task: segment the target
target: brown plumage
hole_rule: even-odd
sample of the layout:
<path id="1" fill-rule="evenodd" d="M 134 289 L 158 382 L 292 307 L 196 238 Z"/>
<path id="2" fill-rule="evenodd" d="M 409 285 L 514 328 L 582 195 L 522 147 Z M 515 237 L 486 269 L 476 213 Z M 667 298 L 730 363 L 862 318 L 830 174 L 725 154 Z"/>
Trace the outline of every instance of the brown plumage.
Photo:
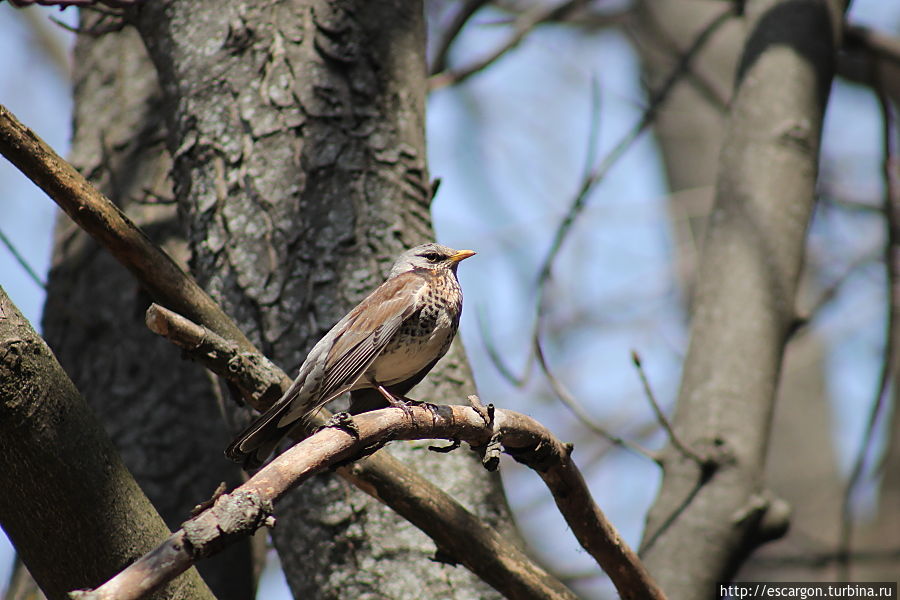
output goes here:
<path id="1" fill-rule="evenodd" d="M 469 250 L 457 251 L 434 242 L 409 249 L 397 259 L 387 280 L 337 323 L 313 348 L 300 368 L 298 375 L 284 396 L 235 439 L 225 452 L 229 458 L 250 468 L 262 464 L 288 431 L 333 399 L 348 391 L 352 392 L 351 412 L 363 412 L 387 403 L 386 397 L 396 402 L 422 379 L 448 350 L 457 330 L 462 307 L 462 293 L 456 275 L 458 262 L 475 254 Z"/>

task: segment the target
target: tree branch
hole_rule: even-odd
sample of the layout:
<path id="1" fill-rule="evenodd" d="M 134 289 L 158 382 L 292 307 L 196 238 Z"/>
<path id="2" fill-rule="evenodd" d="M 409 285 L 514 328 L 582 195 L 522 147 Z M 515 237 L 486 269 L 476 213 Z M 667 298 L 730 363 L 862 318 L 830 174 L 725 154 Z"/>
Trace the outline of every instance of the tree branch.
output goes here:
<path id="1" fill-rule="evenodd" d="M 432 64 L 428 75 L 434 75 L 445 70 L 447 66 L 447 60 L 450 49 L 459 34 L 474 14 L 488 2 L 488 0 L 466 0 L 454 15 L 453 19 L 443 33 L 436 47 Z"/>
<path id="2" fill-rule="evenodd" d="M 561 4 L 548 6 L 538 5 L 516 18 L 513 24 L 513 31 L 506 41 L 488 55 L 461 69 L 433 74 L 428 84 L 431 90 L 439 89 L 446 86 L 458 84 L 488 67 L 508 52 L 518 46 L 529 33 L 540 24 L 564 18 L 572 12 L 582 8 L 584 0 L 567 0 Z"/>
<path id="3" fill-rule="evenodd" d="M 762 543 L 786 531 L 787 515 L 784 504 L 770 497 L 762 482 L 776 391 L 785 347 L 796 321 L 795 298 L 804 255 L 805 237 L 814 204 L 822 121 L 834 73 L 841 22 L 841 1 L 799 3 L 788 0 L 753 0 L 747 4 L 747 37 L 737 73 L 736 85 L 719 160 L 715 205 L 708 222 L 702 262 L 697 280 L 691 334 L 673 423 L 681 438 L 702 456 L 716 453 L 721 465 L 711 476 L 670 444 L 665 451 L 665 478 L 648 516 L 642 556 L 673 597 L 691 598 L 707 596 L 717 581 L 729 580 L 746 557 Z"/>
<path id="4" fill-rule="evenodd" d="M 248 535 L 264 524 L 273 525 L 270 506 L 287 492 L 322 470 L 343 464 L 395 440 L 444 439 L 465 441 L 474 448 L 486 448 L 492 440 L 499 439 L 507 453 L 538 472 L 552 493 L 557 504 L 579 541 L 611 577 L 623 599 L 663 599 L 664 595 L 594 502 L 580 473 L 570 458 L 571 446 L 563 444 L 541 425 L 529 417 L 512 411 L 496 410 L 489 419 L 476 408 L 460 406 L 412 406 L 407 410 L 389 408 L 353 416 L 352 426 L 326 427 L 284 452 L 232 493 L 221 496 L 212 507 L 190 520 L 166 542 L 96 590 L 72 595 L 80 600 L 120 599 L 129 600 L 140 598 L 150 587 L 129 582 L 152 582 L 155 586 L 169 580 L 201 558 L 216 553 L 235 536 Z M 466 529 L 467 536 L 454 535 L 446 539 L 439 551 L 478 573 L 477 563 L 492 558 L 473 551 L 473 538 L 480 539 L 479 548 L 497 547 L 497 534 L 489 529 Z M 498 556 L 510 568 L 517 567 L 508 555 Z"/>
<path id="5" fill-rule="evenodd" d="M 401 495 L 385 496 L 382 490 L 376 494 L 358 483 L 362 489 L 385 502 L 431 537 L 439 549 L 464 565 L 508 597 L 538 597 L 550 588 L 549 584 L 530 581 L 534 576 L 524 577 L 520 583 L 518 573 L 544 573 L 516 548 L 441 490 L 426 481 L 416 484 L 415 494 L 411 498 Z M 152 305 L 147 312 L 148 327 L 185 350 L 193 358 L 211 370 L 243 389 L 265 389 L 280 382 L 271 370 L 257 367 L 268 360 L 260 357 L 234 353 L 233 346 L 219 336 L 158 305 Z M 569 513 L 582 512 L 580 523 L 602 524 L 605 520 L 596 508 L 599 517 L 590 517 L 595 510 L 587 507 L 578 508 L 578 502 L 593 503 L 585 487 L 583 493 L 574 495 L 564 490 L 571 505 L 566 509 Z M 338 472 L 352 481 L 367 464 L 384 455 L 378 454 L 348 467 L 339 467 Z M 457 543 L 460 529 L 469 532 L 464 553 L 450 552 Z M 576 487 L 571 476 L 556 478 L 563 482 L 555 485 Z M 322 425 L 326 420 L 320 415 L 315 415 L 313 424 Z M 482 425 L 490 420 L 488 409 L 483 409 Z M 517 587 L 526 584 L 530 591 L 524 595 Z M 453 435 L 446 439 L 466 439 L 461 435 Z M 520 457 L 523 462 L 529 459 L 526 452 Z M 444 436 L 423 434 L 422 438 Z M 597 548 L 603 545 L 586 541 Z M 554 441 L 555 448 L 562 447 L 558 441 Z M 537 596 L 530 596 L 531 591 L 540 592 Z M 590 536 L 585 532 L 584 537 L 589 541 Z M 544 575 L 549 583 L 552 578 Z"/>
<path id="6" fill-rule="evenodd" d="M 49 348 L 0 288 L 0 437 L 3 441 L 0 457 L 0 523 L 29 570 L 49 599 L 63 598 L 72 587 L 98 585 L 121 568 L 165 539 L 170 531 L 123 463 L 107 434 Z M 158 599 L 213 600 L 212 593 L 196 572 L 190 572 L 154 597 Z"/>
<path id="7" fill-rule="evenodd" d="M 156 245 L 108 199 L 98 191 L 32 131 L 24 126 L 4 107 L 0 104 L 0 152 L 37 184 L 84 229 L 133 274 L 155 300 L 189 317 L 236 346 L 243 353 L 262 356 L 217 304 L 162 250 Z M 389 454 L 380 453 L 339 472 L 342 476 L 365 492 L 389 506 L 428 534 L 430 530 L 446 537 L 459 537 L 457 525 L 467 512 L 459 503 Z M 512 571 L 499 559 L 482 567 L 478 573 L 486 582 L 514 598 L 550 597 L 574 598 L 570 590 L 506 541 L 502 551 L 519 555 L 526 568 Z M 247 397 L 257 410 L 264 410 L 280 395 L 261 392 Z M 282 372 L 276 370 L 277 384 L 285 391 L 292 381 Z M 274 384 L 270 381 L 262 386 L 264 391 Z"/>
<path id="8" fill-rule="evenodd" d="M 887 315 L 885 327 L 885 342 L 878 383 L 860 444 L 854 457 L 853 465 L 844 490 L 842 501 L 837 554 L 841 557 L 838 562 L 840 579 L 847 582 L 849 576 L 853 531 L 852 496 L 863 477 L 879 419 L 887 411 L 889 400 L 889 385 L 896 372 L 896 347 L 900 317 L 900 183 L 897 172 L 898 164 L 895 143 L 895 119 L 892 105 L 876 76 L 875 85 L 882 115 L 882 147 L 883 153 L 882 172 L 884 179 L 884 209 L 887 238 L 884 254 L 884 265 L 886 273 L 886 295 Z"/>
<path id="9" fill-rule="evenodd" d="M 36 134 L 24 125 L 4 106 L 0 104 L 0 152 L 62 208 L 76 224 L 86 231 L 128 269 L 157 301 L 199 322 L 206 324 L 219 334 L 238 343 L 241 348 L 252 351 L 253 346 L 231 320 L 202 288 L 190 277 L 161 249 L 155 244 L 116 206 L 93 186 L 70 164 L 62 158 Z"/>

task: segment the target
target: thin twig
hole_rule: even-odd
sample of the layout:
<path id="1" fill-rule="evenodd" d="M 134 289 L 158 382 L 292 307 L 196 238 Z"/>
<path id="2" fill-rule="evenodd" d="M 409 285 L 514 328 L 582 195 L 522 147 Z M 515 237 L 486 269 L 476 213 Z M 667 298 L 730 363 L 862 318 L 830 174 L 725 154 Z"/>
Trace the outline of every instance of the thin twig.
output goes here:
<path id="1" fill-rule="evenodd" d="M 687 82 L 695 87 L 698 93 L 703 96 L 717 109 L 722 113 L 726 112 L 730 98 L 730 90 L 720 85 L 715 76 L 701 71 L 700 65 L 688 65 L 686 75 Z M 682 54 L 682 50 L 677 42 L 669 33 L 663 24 L 659 23 L 653 10 L 645 11 L 646 17 L 645 21 L 652 29 L 647 37 L 650 44 L 658 44 L 664 46 L 663 51 L 666 56 L 677 56 Z M 642 45 L 642 36 L 629 35 L 634 45 Z M 632 33 L 626 28 L 626 33 Z"/>
<path id="2" fill-rule="evenodd" d="M 885 184 L 884 203 L 886 218 L 887 241 L 884 258 L 887 282 L 886 291 L 888 307 L 885 331 L 885 343 L 878 385 L 865 428 L 842 499 L 838 552 L 839 580 L 849 581 L 853 529 L 852 496 L 864 473 L 879 418 L 885 411 L 888 400 L 888 389 L 893 369 L 898 320 L 900 316 L 900 231 L 900 181 L 898 183 L 896 150 L 894 140 L 895 119 L 892 106 L 881 87 L 877 85 L 882 117 L 882 143 L 884 157 L 882 167 Z"/>
<path id="3" fill-rule="evenodd" d="M 648 378 L 643 368 L 642 361 L 637 351 L 632 350 L 631 355 L 632 361 L 636 368 L 647 398 L 653 410 L 657 420 L 665 430 L 674 447 L 679 450 L 682 454 L 695 462 L 702 467 L 707 461 L 693 450 L 685 443 L 679 437 L 674 430 L 670 422 L 663 412 L 650 385 Z"/>
<path id="4" fill-rule="evenodd" d="M 476 319 L 481 340 L 489 358 L 500 375 L 512 385 L 519 388 L 524 386 L 530 378 L 533 361 L 533 356 L 531 352 L 528 353 L 527 360 L 521 376 L 517 375 L 512 368 L 505 361 L 494 343 L 488 326 L 485 319 L 483 307 L 479 306 L 476 311 Z"/>
<path id="5" fill-rule="evenodd" d="M 575 397 L 553 373 L 546 361 L 539 336 L 534 338 L 534 353 L 541 369 L 547 379 L 552 390 L 559 400 L 574 413 L 581 422 L 592 431 L 603 437 L 613 444 L 645 457 L 659 464 L 660 459 L 658 454 L 645 448 L 638 444 L 625 439 L 610 432 L 596 421 L 592 417 Z"/>
<path id="6" fill-rule="evenodd" d="M 46 284 L 31 266 L 26 259 L 17 249 L 9 238 L 5 234 L 1 229 L 0 232 L 0 240 L 7 248 L 14 258 L 37 285 L 46 290 Z"/>
<path id="7" fill-rule="evenodd" d="M 675 85 L 687 71 L 692 61 L 716 31 L 734 15 L 734 7 L 730 5 L 712 19 L 697 35 L 690 46 L 681 56 L 661 87 L 651 95 L 649 102 L 640 119 L 622 138 L 587 177 L 583 178 L 580 186 L 572 201 L 566 214 L 558 225 L 545 260 L 539 271 L 539 281 L 547 278 L 564 241 L 576 219 L 584 208 L 589 194 L 632 145 L 637 138 L 653 123 L 660 108 L 668 98 Z"/>
<path id="8" fill-rule="evenodd" d="M 506 452 L 538 473 L 550 490 L 560 510 L 579 542 L 608 574 L 623 599 L 661 600 L 665 597 L 636 555 L 627 545 L 593 500 L 580 472 L 570 458 L 571 446 L 562 443 L 536 421 L 522 414 L 498 409 L 488 423 L 474 407 L 442 405 L 436 408 L 414 406 L 407 409 L 387 408 L 354 416 L 355 432 L 351 434 L 342 428 L 326 427 L 280 455 L 236 490 L 217 499 L 214 506 L 190 520 L 166 542 L 96 590 L 77 593 L 80 600 L 97 600 L 115 597 L 119 600 L 135 600 L 185 570 L 199 559 L 217 553 L 233 540 L 267 524 L 272 525 L 270 506 L 290 490 L 324 469 L 347 462 L 392 440 L 431 439 L 463 440 L 475 447 L 483 446 L 496 436 L 501 439 Z M 467 534 L 456 537 L 440 548 L 441 553 L 473 570 L 484 568 L 473 563 L 486 559 L 471 552 L 472 536 L 485 536 L 484 545 L 498 548 L 494 562 L 511 562 L 514 558 L 500 552 L 502 536 L 470 514 L 468 519 L 456 522 Z M 170 566 L 148 567 L 147 562 L 163 555 Z M 235 513 L 242 518 L 239 528 L 221 526 L 222 519 L 230 523 Z M 509 597 L 536 598 L 541 596 L 527 594 L 515 594 Z M 111 587 L 117 591 L 115 595 L 106 593 Z M 550 592 L 546 597 L 559 597 Z"/>
<path id="9" fill-rule="evenodd" d="M 451 22 L 443 33 L 435 51 L 434 59 L 428 75 L 434 75 L 446 69 L 449 52 L 457 37 L 473 15 L 489 1 L 487 0 L 467 0 L 458 11 Z"/>
<path id="10" fill-rule="evenodd" d="M 473 75 L 485 69 L 511 50 L 518 46 L 522 41 L 534 28 L 543 23 L 560 19 L 572 12 L 581 8 L 584 4 L 584 0 L 567 0 L 559 5 L 549 6 L 539 4 L 515 19 L 513 26 L 513 32 L 506 41 L 488 55 L 466 67 L 457 70 L 441 72 L 433 75 L 428 82 L 431 90 L 461 83 Z"/>
<path id="11" fill-rule="evenodd" d="M 802 315 L 798 316 L 798 323 L 794 331 L 795 335 L 798 331 L 809 326 L 812 322 L 822 311 L 838 294 L 845 284 L 860 268 L 873 262 L 879 258 L 873 253 L 868 253 L 860 256 L 853 260 L 839 276 L 819 293 L 819 296 L 812 303 L 810 308 Z"/>

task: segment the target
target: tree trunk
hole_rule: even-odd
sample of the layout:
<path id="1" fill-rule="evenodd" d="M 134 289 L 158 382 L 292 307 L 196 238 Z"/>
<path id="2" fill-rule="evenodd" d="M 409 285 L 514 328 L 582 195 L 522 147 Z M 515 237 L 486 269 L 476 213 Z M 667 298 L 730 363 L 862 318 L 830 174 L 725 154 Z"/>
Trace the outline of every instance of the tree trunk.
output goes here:
<path id="1" fill-rule="evenodd" d="M 169 126 L 169 147 L 173 154 L 176 197 L 189 222 L 192 271 L 259 347 L 291 373 L 322 334 L 382 279 L 393 258 L 404 248 L 433 238 L 429 215 L 430 192 L 424 138 L 424 27 L 421 3 L 291 1 L 273 4 L 171 1 L 142 4 L 135 20 L 160 74 Z M 289 582 L 297 598 L 420 598 L 425 588 L 429 597 L 452 598 L 497 597 L 495 593 L 465 570 L 429 560 L 435 551 L 432 541 L 388 509 L 333 476 L 322 476 L 298 489 L 277 506 L 278 523 L 273 535 Z M 397 444 L 390 449 L 442 483 L 447 490 L 493 524 L 509 521 L 498 480 L 463 453 L 435 456 L 409 445 Z M 434 401 L 459 401 L 474 390 L 459 343 L 412 395 Z M 243 414 L 232 430 L 247 422 Z"/>
<path id="2" fill-rule="evenodd" d="M 170 533 L 121 460 L 99 422 L 46 345 L 0 288 L 0 486 L 0 523 L 36 581 L 49 600 L 68 600 L 68 591 L 98 586 L 166 538 Z M 193 568 L 153 595 L 153 599 L 214 600 Z"/>
<path id="3" fill-rule="evenodd" d="M 706 235 L 696 294 L 692 333 L 675 418 L 676 428 L 694 449 L 716 456 L 720 465 L 713 473 L 703 473 L 697 464 L 670 446 L 665 453 L 663 486 L 650 512 L 643 547 L 647 565 L 672 599 L 715 597 L 715 582 L 729 580 L 748 553 L 784 528 L 786 516 L 778 511 L 761 484 L 775 394 L 784 348 L 795 319 L 795 293 L 802 263 L 805 235 L 813 203 L 822 117 L 834 71 L 838 16 L 836 8 L 824 2 L 795 3 L 761 0 L 747 4 L 748 35 L 741 61 L 719 164 L 715 204 Z"/>
<path id="4" fill-rule="evenodd" d="M 829 421 L 830 411 L 825 383 L 825 348 L 820 336 L 808 331 L 788 345 L 772 423 L 771 440 L 765 471 L 767 485 L 793 508 L 789 534 L 755 554 L 760 557 L 805 551 L 809 539 L 836 541 L 841 491 Z M 670 189 L 670 209 L 676 240 L 678 272 L 686 297 L 690 298 L 700 245 L 713 198 L 717 158 L 720 151 L 735 72 L 746 33 L 738 17 L 720 29 L 691 63 L 691 68 L 663 106 L 654 125 L 654 133 L 660 145 Z M 636 47 L 641 53 L 643 73 L 652 90 L 658 87 L 675 65 L 679 54 L 689 47 L 700 29 L 726 7 L 702 0 L 642 1 L 631 30 L 636 34 Z M 828 570 L 803 568 L 773 570 L 755 564 L 752 557 L 738 576 L 755 581 L 775 576 L 785 580 L 810 581 L 828 577 Z"/>
<path id="5" fill-rule="evenodd" d="M 44 335 L 75 383 L 104 424 L 126 464 L 171 529 L 187 519 L 193 506 L 208 498 L 222 480 L 233 486 L 241 482 L 240 470 L 222 458 L 222 449 L 229 439 L 216 398 L 217 385 L 199 366 L 184 360 L 170 344 L 146 330 L 143 314 L 150 300 L 128 272 L 65 216 L 59 220 L 44 317 Z M 137 32 L 130 28 L 98 37 L 78 36 L 74 62 L 75 106 L 72 162 L 156 241 L 181 260 L 186 257 L 183 228 L 179 225 L 168 176 L 172 161 L 165 149 L 165 127 L 160 110 L 161 99 L 155 72 Z M 249 542 L 245 540 L 198 567 L 220 600 L 249 598 L 253 593 L 254 581 Z M 83 27 L 95 26 L 95 13 L 84 12 Z"/>

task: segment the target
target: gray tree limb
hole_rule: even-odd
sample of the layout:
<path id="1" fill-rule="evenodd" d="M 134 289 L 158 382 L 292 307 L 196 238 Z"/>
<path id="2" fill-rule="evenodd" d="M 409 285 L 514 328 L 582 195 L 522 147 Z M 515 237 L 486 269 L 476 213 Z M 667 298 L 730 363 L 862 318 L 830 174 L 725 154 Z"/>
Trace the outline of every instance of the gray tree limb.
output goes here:
<path id="1" fill-rule="evenodd" d="M 772 500 L 762 487 L 762 472 L 769 435 L 770 422 L 783 353 L 795 321 L 795 294 L 803 258 L 805 235 L 813 205 L 822 120 L 835 67 L 842 7 L 837 3 L 760 0 L 747 5 L 749 33 L 737 72 L 736 91 L 728 120 L 719 166 L 715 205 L 708 226 L 697 287 L 691 339 L 676 410 L 675 427 L 693 449 L 714 458 L 716 468 L 705 470 L 670 446 L 665 453 L 663 486 L 650 512 L 642 552 L 649 567 L 672 598 L 692 599 L 716 597 L 715 582 L 728 580 L 745 556 L 761 543 L 784 532 L 787 523 L 782 504 Z"/>

